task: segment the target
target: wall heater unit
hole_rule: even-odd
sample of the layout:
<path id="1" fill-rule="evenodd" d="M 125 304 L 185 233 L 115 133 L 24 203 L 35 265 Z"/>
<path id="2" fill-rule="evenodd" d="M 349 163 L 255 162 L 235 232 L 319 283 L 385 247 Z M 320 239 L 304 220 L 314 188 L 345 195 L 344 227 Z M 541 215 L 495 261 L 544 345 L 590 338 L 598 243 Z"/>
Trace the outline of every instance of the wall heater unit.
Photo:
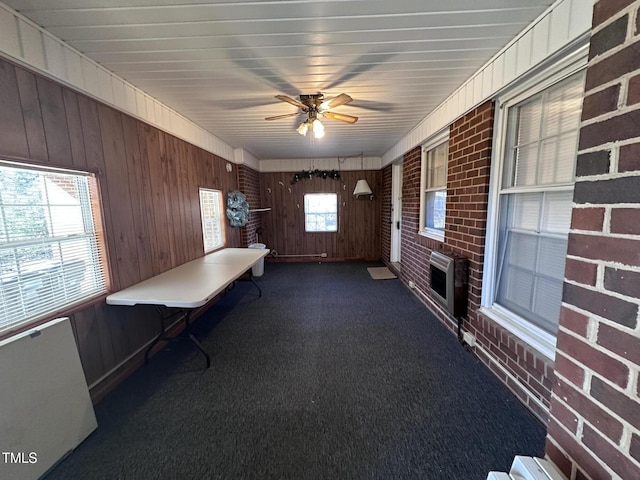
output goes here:
<path id="1" fill-rule="evenodd" d="M 467 292 L 468 262 L 465 257 L 452 253 L 447 253 L 436 251 L 432 251 L 430 259 L 430 291 L 434 299 L 443 305 L 452 316 L 457 317 L 461 317 L 466 314 L 467 304 Z"/>
<path id="2" fill-rule="evenodd" d="M 565 478 L 555 467 L 552 463 L 546 460 L 538 458 L 520 456 L 516 456 L 513 461 L 509 474 L 502 472 L 490 472 L 485 480 L 565 480 Z"/>
<path id="3" fill-rule="evenodd" d="M 0 464 L 0 478 L 25 480 L 40 478 L 98 427 L 69 319 L 60 318 L 0 342 Z"/>

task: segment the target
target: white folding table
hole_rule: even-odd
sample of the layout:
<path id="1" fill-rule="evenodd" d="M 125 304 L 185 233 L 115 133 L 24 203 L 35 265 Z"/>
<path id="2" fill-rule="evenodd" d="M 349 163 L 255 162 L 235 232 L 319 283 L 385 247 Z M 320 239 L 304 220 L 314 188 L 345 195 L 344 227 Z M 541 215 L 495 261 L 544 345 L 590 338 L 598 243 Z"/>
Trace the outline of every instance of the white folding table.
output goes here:
<path id="1" fill-rule="evenodd" d="M 190 330 L 190 314 L 207 303 L 248 271 L 249 277 L 258 290 L 261 297 L 262 292 L 251 276 L 251 268 L 269 253 L 269 249 L 227 248 L 212 253 L 177 267 L 112 294 L 106 298 L 107 304 L 124 306 L 145 305 L 153 305 L 161 315 L 161 332 L 148 347 L 145 353 L 145 364 L 151 350 L 158 342 L 171 340 L 166 336 L 165 321 L 176 314 L 165 317 L 160 307 L 178 308 L 182 310 L 186 334 L 199 351 L 205 356 L 208 369 L 210 365 L 210 357 Z"/>

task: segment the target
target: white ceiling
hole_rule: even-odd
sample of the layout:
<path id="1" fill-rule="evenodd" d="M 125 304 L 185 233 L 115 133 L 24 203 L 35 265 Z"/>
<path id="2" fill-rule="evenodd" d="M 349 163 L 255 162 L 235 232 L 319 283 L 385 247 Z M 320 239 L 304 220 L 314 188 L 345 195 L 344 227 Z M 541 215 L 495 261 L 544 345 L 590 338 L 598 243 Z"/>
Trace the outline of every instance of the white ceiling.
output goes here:
<path id="1" fill-rule="evenodd" d="M 366 156 L 382 156 L 475 71 L 552 4 L 550 0 L 152 0 L 3 0 L 4 2 L 94 60 L 233 146 L 244 148 L 260 159 L 339 157 L 361 152 Z M 335 112 L 358 116 L 360 121 L 353 125 L 325 119 L 326 135 L 322 140 L 298 135 L 294 129 L 304 120 L 303 116 L 268 122 L 265 117 L 296 112 L 296 107 L 273 98 L 277 94 L 296 96 L 318 92 L 330 98 L 344 92 L 353 97 L 353 103 L 335 108 Z"/>

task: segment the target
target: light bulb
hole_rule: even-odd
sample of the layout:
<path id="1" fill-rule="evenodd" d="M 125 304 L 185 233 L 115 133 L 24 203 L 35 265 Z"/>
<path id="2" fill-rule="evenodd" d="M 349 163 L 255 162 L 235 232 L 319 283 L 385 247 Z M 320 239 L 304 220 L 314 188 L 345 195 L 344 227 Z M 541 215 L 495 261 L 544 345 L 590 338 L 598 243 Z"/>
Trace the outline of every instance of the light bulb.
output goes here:
<path id="1" fill-rule="evenodd" d="M 324 136 L 325 132 L 323 124 L 318 120 L 317 119 L 313 121 L 312 125 L 312 129 L 316 138 L 321 138 Z"/>
<path id="2" fill-rule="evenodd" d="M 308 130 L 308 124 L 305 120 L 297 129 L 297 132 L 305 137 Z"/>

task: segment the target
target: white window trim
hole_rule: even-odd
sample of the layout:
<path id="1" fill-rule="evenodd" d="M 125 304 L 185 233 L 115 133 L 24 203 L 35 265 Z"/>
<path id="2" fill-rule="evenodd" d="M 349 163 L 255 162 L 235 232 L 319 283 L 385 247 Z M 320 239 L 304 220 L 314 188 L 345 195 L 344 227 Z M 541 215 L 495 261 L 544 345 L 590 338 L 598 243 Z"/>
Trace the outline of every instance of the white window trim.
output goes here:
<path id="1" fill-rule="evenodd" d="M 225 247 L 226 243 L 226 234 L 224 220 L 224 197 L 222 191 L 216 189 L 200 187 L 199 190 L 199 199 L 201 223 L 203 238 L 203 250 L 205 254 L 207 254 Z M 202 192 L 211 193 L 217 193 L 220 197 L 219 214 L 219 218 L 221 234 L 221 243 L 217 243 L 208 249 L 206 248 L 205 229 L 205 223 L 204 212 L 202 206 Z"/>
<path id="2" fill-rule="evenodd" d="M 421 167 L 420 198 L 419 234 L 426 237 L 442 242 L 444 242 L 445 237 L 444 232 L 436 229 L 426 227 L 426 197 L 427 171 L 426 167 L 428 150 L 429 151 L 443 143 L 448 142 L 449 138 L 449 128 L 446 129 L 431 137 L 427 142 L 423 143 L 421 150 Z M 447 172 L 449 167 L 447 158 Z M 447 190 L 445 185 L 445 191 Z"/>
<path id="3" fill-rule="evenodd" d="M 310 233 L 314 234 L 319 233 L 321 234 L 326 233 L 337 233 L 339 230 L 339 198 L 337 193 L 333 192 L 309 192 L 304 194 L 303 199 L 303 205 L 304 223 L 305 233 Z M 335 213 L 336 217 L 336 225 L 335 230 L 307 230 L 307 195 L 317 195 L 334 196 L 336 204 L 336 209 Z M 317 213 L 313 212 L 309 214 L 317 215 Z"/>
<path id="4" fill-rule="evenodd" d="M 499 227 L 498 207 L 500 203 L 501 184 L 504 172 L 504 145 L 506 137 L 508 111 L 511 107 L 586 68 L 588 57 L 588 44 L 579 43 L 573 52 L 568 53 L 562 58 L 539 70 L 536 75 L 525 78 L 510 87 L 508 91 L 501 92 L 500 96 L 496 98 L 495 109 L 494 134 L 491 165 L 484 264 L 480 313 L 488 317 L 516 336 L 550 360 L 555 360 L 556 337 L 501 306 L 492 302 L 495 297 L 497 266 L 497 246 Z M 563 185 L 557 188 L 568 188 Z"/>

